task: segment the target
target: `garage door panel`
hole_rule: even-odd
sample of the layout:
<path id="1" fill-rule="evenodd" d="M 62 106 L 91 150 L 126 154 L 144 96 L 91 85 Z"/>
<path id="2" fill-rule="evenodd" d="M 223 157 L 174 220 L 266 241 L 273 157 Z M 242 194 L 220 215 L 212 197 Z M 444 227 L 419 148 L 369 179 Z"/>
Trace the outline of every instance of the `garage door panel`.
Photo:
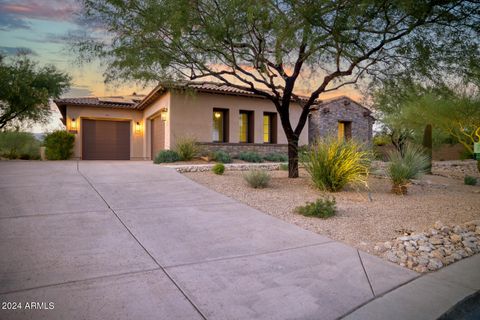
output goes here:
<path id="1" fill-rule="evenodd" d="M 127 121 L 114 121 L 94 120 L 84 119 L 82 122 L 82 158 L 86 160 L 130 160 L 130 123 Z"/>

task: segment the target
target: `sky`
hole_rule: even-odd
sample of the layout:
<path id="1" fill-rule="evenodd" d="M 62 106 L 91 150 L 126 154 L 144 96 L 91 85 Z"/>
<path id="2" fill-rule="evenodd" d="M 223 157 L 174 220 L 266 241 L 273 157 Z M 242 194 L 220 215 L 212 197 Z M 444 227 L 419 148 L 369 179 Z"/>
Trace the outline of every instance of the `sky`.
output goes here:
<path id="1" fill-rule="evenodd" d="M 60 70 L 69 73 L 73 78 L 71 90 L 63 96 L 66 97 L 101 96 L 123 95 L 135 92 L 139 94 L 146 94 L 151 88 L 144 88 L 128 84 L 112 86 L 104 83 L 103 73 L 104 69 L 98 61 L 88 64 L 80 64 L 76 61 L 76 57 L 69 48 L 67 40 L 70 34 L 85 30 L 85 26 L 80 18 L 79 13 L 80 6 L 77 0 L 0 0 L 0 54 L 8 56 L 15 55 L 18 51 L 29 52 L 32 59 L 38 61 L 41 65 L 52 64 Z M 37 126 L 32 130 L 36 132 L 58 127 L 60 124 L 58 119 L 59 115 L 55 107 L 51 123 L 45 128 Z M 359 93 L 348 88 L 331 94 L 323 98 L 339 95 L 346 95 L 359 99 Z"/>

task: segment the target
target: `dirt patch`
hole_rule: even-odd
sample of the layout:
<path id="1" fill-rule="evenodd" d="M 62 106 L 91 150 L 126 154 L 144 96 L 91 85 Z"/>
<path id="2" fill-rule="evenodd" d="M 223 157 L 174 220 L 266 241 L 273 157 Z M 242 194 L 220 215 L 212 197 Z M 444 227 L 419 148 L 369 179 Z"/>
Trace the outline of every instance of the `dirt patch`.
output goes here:
<path id="1" fill-rule="evenodd" d="M 369 182 L 369 190 L 356 190 L 352 188 L 333 194 L 336 198 L 338 211 L 336 216 L 325 220 L 301 216 L 293 212 L 296 207 L 316 199 L 323 194 L 312 186 L 306 172 L 301 170 L 299 179 L 288 179 L 286 171 L 272 171 L 271 187 L 264 189 L 251 189 L 244 181 L 242 172 L 226 172 L 222 177 L 209 172 L 185 173 L 187 177 L 216 191 L 240 201 L 271 215 L 304 228 L 346 243 L 365 251 L 374 253 L 373 247 L 376 243 L 391 240 L 407 232 L 419 232 L 430 229 L 437 220 L 447 224 L 459 224 L 480 218 L 480 186 L 463 186 L 463 180 L 443 176 L 429 175 L 409 186 L 409 194 L 405 196 L 398 196 L 390 193 L 390 181 L 381 177 L 370 177 Z"/>

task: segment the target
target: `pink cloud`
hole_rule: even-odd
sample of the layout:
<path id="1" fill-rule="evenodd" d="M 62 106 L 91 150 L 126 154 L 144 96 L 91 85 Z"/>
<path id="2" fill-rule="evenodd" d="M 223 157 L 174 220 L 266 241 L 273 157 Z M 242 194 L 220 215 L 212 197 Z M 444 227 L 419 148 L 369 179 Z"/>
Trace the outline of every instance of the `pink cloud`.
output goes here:
<path id="1" fill-rule="evenodd" d="M 78 3 L 75 1 L 64 1 L 50 0 L 44 1 L 25 0 L 21 1 L 15 1 L 0 3 L 0 13 L 17 16 L 19 18 L 30 18 L 39 19 L 58 20 L 62 21 L 71 19 L 74 12 L 79 9 Z"/>

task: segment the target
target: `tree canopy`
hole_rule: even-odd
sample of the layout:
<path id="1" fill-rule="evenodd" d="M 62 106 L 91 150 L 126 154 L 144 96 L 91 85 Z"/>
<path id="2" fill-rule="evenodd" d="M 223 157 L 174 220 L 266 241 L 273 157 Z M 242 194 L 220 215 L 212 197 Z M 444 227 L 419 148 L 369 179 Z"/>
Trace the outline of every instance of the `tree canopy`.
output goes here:
<path id="1" fill-rule="evenodd" d="M 40 122 L 47 119 L 51 112 L 49 103 L 49 99 L 53 98 L 57 98 L 69 88 L 70 84 L 70 76 L 57 70 L 54 66 L 45 66 L 41 67 L 25 55 L 21 55 L 8 60 L 0 56 L 0 129 L 4 129 L 7 126 L 28 120 Z"/>
<path id="2" fill-rule="evenodd" d="M 341 1 L 281 0 L 172 0 L 147 1 L 84 0 L 84 17 L 105 29 L 107 35 L 76 41 L 76 47 L 83 59 L 99 57 L 107 64 L 106 81 L 119 80 L 160 81 L 185 79 L 214 84 L 226 84 L 267 98 L 275 105 L 289 143 L 289 177 L 298 177 L 298 140 L 307 120 L 311 106 L 317 103 L 322 94 L 356 82 L 364 76 L 378 77 L 411 68 L 429 70 L 461 52 L 478 50 L 479 6 L 475 1 L 387 0 L 345 0 Z M 291 123 L 289 108 L 292 101 L 298 102 L 303 109 L 298 123 Z M 299 99 L 300 85 L 308 87 L 305 99 Z M 437 61 L 436 56 L 448 57 Z"/>

